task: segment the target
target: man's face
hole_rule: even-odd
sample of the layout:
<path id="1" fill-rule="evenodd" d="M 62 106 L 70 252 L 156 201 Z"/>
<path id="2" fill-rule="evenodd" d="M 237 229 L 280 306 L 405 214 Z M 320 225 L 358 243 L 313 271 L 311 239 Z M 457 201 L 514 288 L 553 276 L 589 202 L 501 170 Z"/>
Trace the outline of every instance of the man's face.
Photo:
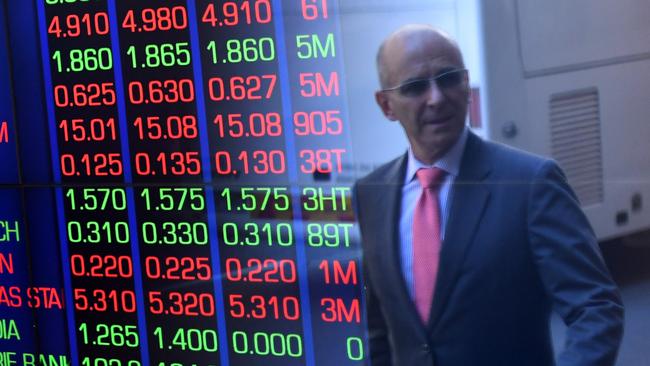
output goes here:
<path id="1" fill-rule="evenodd" d="M 458 82 L 441 86 L 431 81 L 430 87 L 410 93 L 404 88 L 394 90 L 377 92 L 376 99 L 385 115 L 391 120 L 398 120 L 404 129 L 416 157 L 426 163 L 432 163 L 439 158 L 453 145 L 460 135 L 464 127 L 468 104 L 469 90 L 467 74 L 463 72 L 456 74 Z M 418 79 L 431 78 L 446 72 L 464 68 L 461 56 L 457 49 L 444 38 L 427 35 L 420 35 L 396 40 L 388 44 L 384 56 L 384 70 L 387 87 L 394 87 Z"/>

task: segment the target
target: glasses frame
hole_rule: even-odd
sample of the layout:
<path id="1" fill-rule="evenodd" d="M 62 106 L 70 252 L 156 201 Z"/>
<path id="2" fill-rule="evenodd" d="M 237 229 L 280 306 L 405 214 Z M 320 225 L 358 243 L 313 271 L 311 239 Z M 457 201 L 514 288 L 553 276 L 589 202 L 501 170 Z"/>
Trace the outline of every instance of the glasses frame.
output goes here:
<path id="1" fill-rule="evenodd" d="M 432 77 L 415 79 L 405 82 L 394 87 L 383 89 L 379 91 L 383 92 L 398 91 L 401 96 L 409 97 L 409 95 L 402 92 L 401 89 L 405 86 L 415 83 L 426 81 L 428 82 L 428 88 L 430 88 L 432 82 L 435 83 L 438 88 L 443 90 L 447 88 L 442 88 L 437 84 L 437 80 L 442 77 L 449 74 L 456 73 L 467 73 L 468 70 L 465 68 L 456 68 L 458 69 L 453 69 L 442 73 Z"/>

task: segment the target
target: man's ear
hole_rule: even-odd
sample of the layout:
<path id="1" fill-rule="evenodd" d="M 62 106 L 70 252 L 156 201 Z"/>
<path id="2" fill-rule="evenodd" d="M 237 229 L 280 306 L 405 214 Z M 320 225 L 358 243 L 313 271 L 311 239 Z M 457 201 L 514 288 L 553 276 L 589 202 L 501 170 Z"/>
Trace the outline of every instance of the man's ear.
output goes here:
<path id="1" fill-rule="evenodd" d="M 385 92 L 379 91 L 378 90 L 375 94 L 375 98 L 378 105 L 381 109 L 383 113 L 388 119 L 392 121 L 396 121 L 397 119 L 394 114 L 390 104 L 391 104 L 389 99 Z"/>

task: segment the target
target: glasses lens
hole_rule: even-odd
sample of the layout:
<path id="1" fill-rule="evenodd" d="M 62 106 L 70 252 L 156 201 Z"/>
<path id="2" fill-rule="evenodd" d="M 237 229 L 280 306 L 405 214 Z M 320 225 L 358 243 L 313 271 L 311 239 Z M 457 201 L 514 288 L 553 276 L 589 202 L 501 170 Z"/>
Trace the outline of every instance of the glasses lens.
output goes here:
<path id="1" fill-rule="evenodd" d="M 404 84 L 399 87 L 399 91 L 401 95 L 409 97 L 414 97 L 422 95 L 429 90 L 431 81 L 435 79 L 436 86 L 442 90 L 450 89 L 456 87 L 462 83 L 465 70 L 453 70 L 451 71 L 444 72 L 433 78 L 429 79 L 418 79 Z"/>
<path id="2" fill-rule="evenodd" d="M 417 96 L 422 94 L 428 90 L 431 82 L 427 79 L 419 79 L 406 83 L 399 87 L 399 91 L 402 95 L 407 96 Z"/>
<path id="3" fill-rule="evenodd" d="M 455 70 L 457 71 L 452 71 L 444 73 L 436 77 L 436 85 L 441 89 L 451 88 L 457 86 L 461 83 L 464 70 Z"/>

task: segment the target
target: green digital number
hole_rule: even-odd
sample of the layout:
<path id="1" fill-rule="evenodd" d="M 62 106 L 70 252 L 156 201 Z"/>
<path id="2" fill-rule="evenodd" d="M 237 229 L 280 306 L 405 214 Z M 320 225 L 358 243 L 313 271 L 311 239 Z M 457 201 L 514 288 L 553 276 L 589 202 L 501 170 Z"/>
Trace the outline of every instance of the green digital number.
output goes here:
<path id="1" fill-rule="evenodd" d="M 64 3 L 68 4 L 78 2 L 87 2 L 90 0 L 46 0 L 46 4 L 49 5 L 64 4 Z"/>
<path id="2" fill-rule="evenodd" d="M 155 200 L 152 197 L 152 190 L 145 188 L 140 195 L 144 200 L 145 206 L 147 211 L 157 210 L 168 211 L 180 211 L 189 208 L 194 211 L 202 211 L 205 207 L 205 202 L 202 188 L 165 188 L 153 189 Z"/>
<path id="3" fill-rule="evenodd" d="M 82 361 L 82 366 L 123 366 L 121 365 L 130 366 L 141 366 L 140 362 L 136 360 L 131 360 L 124 362 L 119 359 L 108 359 L 99 357 L 92 359 L 88 357 L 84 357 Z"/>
<path id="4" fill-rule="evenodd" d="M 257 332 L 254 333 L 252 339 L 243 331 L 233 331 L 232 336 L 233 352 L 240 354 L 254 354 L 263 356 L 267 355 L 280 356 L 301 357 L 303 353 L 302 339 L 300 335 L 296 334 L 289 334 Z"/>
<path id="5" fill-rule="evenodd" d="M 240 235 L 240 225 L 232 222 L 224 222 L 221 227 L 222 231 L 221 236 L 225 244 L 231 246 L 239 245 L 250 246 L 258 246 L 262 243 L 272 247 L 275 244 L 282 246 L 291 246 L 293 243 L 293 230 L 291 224 L 287 223 L 279 223 L 275 225 L 268 223 L 261 224 L 261 226 L 256 223 L 244 223 L 241 227 L 244 233 Z"/>
<path id="6" fill-rule="evenodd" d="M 111 244 L 115 243 L 120 244 L 127 244 L 130 240 L 129 228 L 127 222 L 105 222 L 89 221 L 84 223 L 77 221 L 69 221 L 67 227 L 68 241 L 71 243 L 92 243 L 90 244 L 103 243 Z"/>
<path id="7" fill-rule="evenodd" d="M 66 191 L 65 195 L 68 199 L 72 210 L 86 210 L 90 211 L 97 210 L 113 210 L 122 211 L 126 210 L 126 193 L 124 189 L 118 188 L 85 188 L 80 190 L 81 192 L 80 202 L 77 202 L 77 193 L 79 190 L 70 188 Z"/>
<path id="8" fill-rule="evenodd" d="M 324 42 L 321 39 L 317 34 L 301 35 L 296 35 L 297 56 L 301 59 L 336 57 L 336 51 L 334 41 L 334 34 L 328 33 Z"/>
<path id="9" fill-rule="evenodd" d="M 226 56 L 222 60 L 219 56 L 216 41 L 210 41 L 206 48 L 211 53 L 213 64 L 224 63 L 256 62 L 259 61 L 271 61 L 275 60 L 275 47 L 273 38 L 267 37 L 262 37 L 258 39 L 252 38 L 240 39 L 231 39 L 226 42 Z"/>
<path id="10" fill-rule="evenodd" d="M 144 222 L 141 226 L 141 233 L 144 243 L 149 244 L 166 244 L 173 245 L 177 244 L 186 245 L 194 244 L 199 245 L 204 245 L 208 243 L 208 232 L 207 225 L 202 222 L 165 222 L 158 224 L 151 222 Z"/>
<path id="11" fill-rule="evenodd" d="M 110 70 L 113 68 L 112 59 L 112 52 L 110 48 L 105 47 L 96 49 L 92 48 L 84 49 L 73 49 L 69 51 L 67 60 L 63 58 L 61 51 L 58 50 L 54 52 L 52 58 L 56 64 L 56 68 L 59 73 L 64 72 L 77 72 L 103 70 Z"/>
<path id="12" fill-rule="evenodd" d="M 364 350 L 363 343 L 361 339 L 357 337 L 348 337 L 346 342 L 347 350 L 347 355 L 350 360 L 357 361 L 363 360 L 364 356 Z"/>
<path id="13" fill-rule="evenodd" d="M 144 46 L 144 55 L 138 55 L 138 49 L 134 46 L 127 47 L 127 55 L 131 57 L 131 64 L 132 68 L 152 68 L 163 67 L 186 66 L 191 63 L 191 55 L 188 42 L 180 42 L 176 43 L 150 44 Z"/>
<path id="14" fill-rule="evenodd" d="M 353 227 L 353 224 L 349 223 L 330 223 L 326 224 L 310 223 L 307 226 L 307 239 L 309 245 L 313 247 L 321 247 L 323 246 L 333 248 L 337 248 L 342 246 L 346 248 L 350 246 L 350 231 Z"/>
<path id="15" fill-rule="evenodd" d="M 157 337 L 159 349 L 168 349 L 173 348 L 185 351 L 197 351 L 214 352 L 218 350 L 217 334 L 215 330 L 211 329 L 196 329 L 192 328 L 188 329 L 181 328 L 177 329 L 173 336 L 170 344 L 167 344 L 164 337 L 163 331 L 161 327 L 157 327 L 154 331 L 154 335 Z"/>
<path id="16" fill-rule="evenodd" d="M 111 325 L 105 324 L 97 324 L 92 332 L 95 334 L 89 334 L 89 330 L 86 323 L 81 323 L 78 329 L 82 336 L 83 342 L 85 344 L 91 344 L 99 346 L 132 347 L 139 347 L 139 337 L 136 325 L 119 325 L 115 324 Z"/>
<path id="17" fill-rule="evenodd" d="M 226 209 L 229 211 L 235 210 L 254 211 L 263 211 L 272 203 L 271 209 L 275 211 L 286 211 L 290 209 L 289 200 L 289 196 L 285 187 L 243 187 L 239 189 L 239 197 L 229 188 L 224 188 L 220 195 L 225 199 Z M 241 201 L 241 205 L 234 206 L 233 200 L 237 198 Z"/>

